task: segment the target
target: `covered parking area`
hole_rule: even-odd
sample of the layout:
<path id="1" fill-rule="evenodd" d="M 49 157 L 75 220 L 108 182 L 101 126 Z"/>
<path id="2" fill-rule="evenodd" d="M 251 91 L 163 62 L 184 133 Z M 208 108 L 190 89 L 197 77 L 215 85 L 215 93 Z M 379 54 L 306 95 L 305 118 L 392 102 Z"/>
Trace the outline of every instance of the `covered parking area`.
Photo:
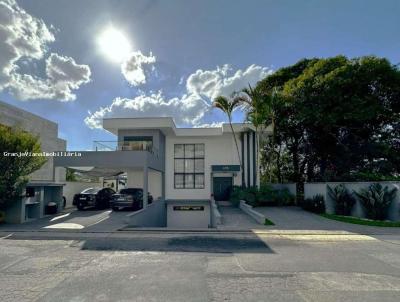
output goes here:
<path id="1" fill-rule="evenodd" d="M 84 170 L 91 166 L 90 171 L 99 177 L 126 174 L 126 187 L 143 188 L 143 210 L 148 206 L 148 192 L 153 194 L 154 199 L 165 199 L 165 175 L 163 158 L 161 158 L 145 151 L 78 151 L 70 153 L 74 156 L 65 155 L 54 157 L 54 166 L 59 167 L 74 167 L 75 169 Z"/>

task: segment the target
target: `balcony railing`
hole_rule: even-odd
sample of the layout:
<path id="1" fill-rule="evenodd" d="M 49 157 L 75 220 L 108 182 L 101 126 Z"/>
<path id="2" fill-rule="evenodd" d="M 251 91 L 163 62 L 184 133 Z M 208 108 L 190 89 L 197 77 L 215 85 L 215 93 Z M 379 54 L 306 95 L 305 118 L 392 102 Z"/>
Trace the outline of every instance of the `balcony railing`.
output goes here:
<path id="1" fill-rule="evenodd" d="M 146 151 L 158 157 L 158 152 L 157 148 L 154 147 L 151 142 L 143 141 L 94 141 L 94 145 L 93 149 L 96 151 Z"/>

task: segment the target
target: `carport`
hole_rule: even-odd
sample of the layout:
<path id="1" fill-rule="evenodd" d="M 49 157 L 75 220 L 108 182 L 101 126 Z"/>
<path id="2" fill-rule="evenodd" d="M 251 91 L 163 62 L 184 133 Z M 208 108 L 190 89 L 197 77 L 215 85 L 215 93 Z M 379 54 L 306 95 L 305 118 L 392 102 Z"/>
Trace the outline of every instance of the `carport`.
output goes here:
<path id="1" fill-rule="evenodd" d="M 97 177 L 102 173 L 116 175 L 127 172 L 127 186 L 143 187 L 143 210 L 147 207 L 148 203 L 149 181 L 150 177 L 152 181 L 150 185 L 153 187 L 158 187 L 158 198 L 165 199 L 165 176 L 163 158 L 159 158 L 158 155 L 145 151 L 131 151 L 125 150 L 123 151 L 118 150 L 114 151 L 73 151 L 69 153 L 74 155 L 70 156 L 61 152 L 61 156 L 54 157 L 54 166 L 59 167 L 73 167 L 77 169 L 84 169 L 91 166 L 93 171 L 97 172 Z"/>

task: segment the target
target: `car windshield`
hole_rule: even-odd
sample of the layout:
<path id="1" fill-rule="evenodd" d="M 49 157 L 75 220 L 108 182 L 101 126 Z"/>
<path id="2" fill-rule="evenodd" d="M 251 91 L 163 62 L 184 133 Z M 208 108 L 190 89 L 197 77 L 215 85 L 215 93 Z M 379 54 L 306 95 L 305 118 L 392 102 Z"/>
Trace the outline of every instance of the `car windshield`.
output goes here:
<path id="1" fill-rule="evenodd" d="M 122 189 L 120 190 L 120 194 L 136 194 L 142 191 L 142 189 L 132 188 L 130 189 Z"/>
<path id="2" fill-rule="evenodd" d="M 83 194 L 98 194 L 96 193 L 102 189 L 100 188 L 88 188 L 84 190 L 80 193 Z"/>

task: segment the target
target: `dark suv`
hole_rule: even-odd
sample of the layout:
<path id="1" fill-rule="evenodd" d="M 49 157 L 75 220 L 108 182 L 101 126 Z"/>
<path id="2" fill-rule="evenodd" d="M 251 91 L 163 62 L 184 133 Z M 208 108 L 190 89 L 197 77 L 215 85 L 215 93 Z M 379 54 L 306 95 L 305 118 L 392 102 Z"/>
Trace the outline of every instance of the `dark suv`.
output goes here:
<path id="1" fill-rule="evenodd" d="M 143 208 L 143 189 L 139 188 L 126 188 L 120 190 L 118 194 L 114 194 L 111 199 L 110 204 L 111 208 L 116 211 L 122 208 L 130 208 L 134 210 L 138 210 Z M 149 204 L 153 202 L 153 196 L 148 192 L 148 202 Z"/>
<path id="2" fill-rule="evenodd" d="M 77 206 L 78 210 L 83 210 L 87 207 L 94 207 L 97 209 L 103 209 L 108 208 L 111 199 L 115 191 L 110 188 L 98 188 L 88 188 L 78 194 L 75 194 L 73 200 L 73 205 Z"/>

